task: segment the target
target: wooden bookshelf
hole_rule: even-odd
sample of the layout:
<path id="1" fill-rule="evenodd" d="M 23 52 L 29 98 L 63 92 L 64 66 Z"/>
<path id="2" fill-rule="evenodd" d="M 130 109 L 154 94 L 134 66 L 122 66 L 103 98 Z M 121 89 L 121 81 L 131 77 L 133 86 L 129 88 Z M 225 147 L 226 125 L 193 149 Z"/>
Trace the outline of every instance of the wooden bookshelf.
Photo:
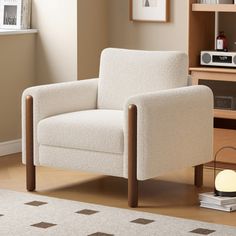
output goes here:
<path id="1" fill-rule="evenodd" d="M 189 37 L 188 41 L 189 43 L 188 47 L 189 61 L 189 71 L 191 75 L 193 84 L 198 85 L 198 84 L 205 85 L 211 88 L 215 96 L 236 97 L 236 68 L 210 67 L 200 66 L 200 57 L 201 51 L 209 51 L 214 50 L 215 44 L 215 29 L 217 25 L 215 21 L 217 18 L 217 12 L 229 12 L 236 13 L 236 4 L 198 4 L 196 0 L 189 0 Z M 222 147 L 230 145 L 235 146 L 236 144 L 236 110 L 214 109 L 214 153 Z M 222 161 L 229 162 L 228 157 L 229 155 L 233 163 L 236 167 L 236 160 L 235 153 L 231 153 L 226 150 L 222 155 Z M 233 31 L 235 31 L 234 23 L 230 22 Z M 227 162 L 223 168 L 230 168 Z"/>
<path id="2" fill-rule="evenodd" d="M 236 4 L 203 4 L 193 3 L 192 6 L 192 11 L 209 12 L 236 12 Z"/>

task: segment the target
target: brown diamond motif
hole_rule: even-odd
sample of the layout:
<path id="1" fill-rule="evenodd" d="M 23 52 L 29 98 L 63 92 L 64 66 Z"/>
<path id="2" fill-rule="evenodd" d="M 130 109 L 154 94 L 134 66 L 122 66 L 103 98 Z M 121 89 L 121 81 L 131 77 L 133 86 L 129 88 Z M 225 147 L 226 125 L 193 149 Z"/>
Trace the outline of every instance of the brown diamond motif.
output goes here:
<path id="1" fill-rule="evenodd" d="M 132 223 L 143 224 L 144 225 L 154 222 L 154 220 L 151 220 L 142 218 L 138 218 L 138 219 L 131 221 Z"/>
<path id="2" fill-rule="evenodd" d="M 78 211 L 75 213 L 86 215 L 91 215 L 99 212 L 97 211 L 96 211 L 88 209 L 85 209 Z"/>
<path id="3" fill-rule="evenodd" d="M 49 203 L 45 202 L 37 201 L 33 201 L 31 202 L 25 203 L 25 205 L 35 206 L 39 206 L 44 205 Z"/>
<path id="4" fill-rule="evenodd" d="M 46 222 L 41 222 L 36 224 L 30 225 L 34 227 L 46 229 L 53 226 L 56 226 L 56 224 L 54 224 Z"/>
<path id="5" fill-rule="evenodd" d="M 214 232 L 215 232 L 215 230 L 211 230 L 202 228 L 198 228 L 189 232 L 194 233 L 201 235 L 208 235 Z"/>
<path id="6" fill-rule="evenodd" d="M 113 234 L 109 234 L 101 232 L 97 232 L 89 235 L 87 236 L 115 236 Z"/>

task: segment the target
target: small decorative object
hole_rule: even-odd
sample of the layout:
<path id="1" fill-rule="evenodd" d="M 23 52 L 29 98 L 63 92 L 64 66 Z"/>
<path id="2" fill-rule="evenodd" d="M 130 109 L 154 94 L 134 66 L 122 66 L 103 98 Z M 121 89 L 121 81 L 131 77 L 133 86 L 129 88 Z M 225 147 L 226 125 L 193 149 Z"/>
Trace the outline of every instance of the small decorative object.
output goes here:
<path id="1" fill-rule="evenodd" d="M 214 162 L 214 171 L 215 183 L 215 187 L 214 192 L 216 196 L 227 197 L 236 197 L 236 172 L 232 170 L 224 170 L 218 173 L 217 177 L 215 173 L 216 167 L 216 160 L 217 156 L 222 150 L 229 149 L 236 151 L 236 148 L 231 146 L 226 146 L 221 148 L 216 152 Z"/>
<path id="2" fill-rule="evenodd" d="M 229 149 L 236 151 L 236 147 L 230 146 L 224 146 L 217 151 L 215 155 L 214 162 L 214 177 L 215 181 L 214 188 L 214 192 L 200 193 L 199 196 L 200 203 L 200 207 L 206 208 L 223 211 L 229 212 L 236 211 L 236 172 L 232 170 L 225 170 L 221 171 L 216 175 L 216 159 L 218 155 L 222 150 Z"/>
<path id="3" fill-rule="evenodd" d="M 130 20 L 135 21 L 140 21 L 159 22 L 167 22 L 169 19 L 169 0 L 130 0 Z"/>
<path id="4" fill-rule="evenodd" d="M 224 31 L 221 31 L 217 37 L 216 40 L 216 50 L 219 51 L 228 51 L 227 46 L 227 39 L 224 33 Z"/>
<path id="5" fill-rule="evenodd" d="M 216 195 L 221 196 L 223 196 L 236 197 L 236 172 L 232 170 L 223 170 L 216 176 L 215 183 Z"/>
<path id="6" fill-rule="evenodd" d="M 0 0 L 0 28 L 5 29 L 26 29 L 30 28 L 31 8 L 31 0 Z"/>

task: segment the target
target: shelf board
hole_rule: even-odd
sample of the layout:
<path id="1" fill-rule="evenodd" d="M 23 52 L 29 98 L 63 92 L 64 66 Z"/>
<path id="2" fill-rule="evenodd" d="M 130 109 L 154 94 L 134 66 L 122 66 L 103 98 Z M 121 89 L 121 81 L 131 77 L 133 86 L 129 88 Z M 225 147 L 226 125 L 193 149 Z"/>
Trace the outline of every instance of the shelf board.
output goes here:
<path id="1" fill-rule="evenodd" d="M 192 11 L 211 12 L 236 12 L 236 4 L 203 4 L 195 3 L 193 4 L 192 5 Z"/>
<path id="2" fill-rule="evenodd" d="M 227 68 L 221 67 L 223 68 L 217 67 L 204 67 L 198 66 L 200 67 L 190 67 L 189 70 L 192 71 L 196 71 L 209 72 L 224 73 L 228 73 L 233 74 L 231 73 L 236 73 L 236 68 Z"/>
<path id="3" fill-rule="evenodd" d="M 232 119 L 236 119 L 236 111 L 228 110 L 214 109 L 214 117 L 217 118 Z"/>
<path id="4" fill-rule="evenodd" d="M 33 34 L 38 33 L 38 30 L 36 29 L 0 29 L 0 36 L 3 35 L 10 35 L 25 34 Z"/>

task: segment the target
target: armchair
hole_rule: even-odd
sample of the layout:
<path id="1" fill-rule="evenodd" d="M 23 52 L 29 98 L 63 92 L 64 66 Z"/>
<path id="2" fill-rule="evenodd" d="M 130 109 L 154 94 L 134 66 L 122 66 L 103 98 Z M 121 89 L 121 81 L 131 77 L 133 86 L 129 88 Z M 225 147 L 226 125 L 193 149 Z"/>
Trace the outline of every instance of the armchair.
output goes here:
<path id="1" fill-rule="evenodd" d="M 26 89 L 22 96 L 22 131 L 23 149 L 22 158 L 27 170 L 27 189 L 32 192 L 35 188 L 35 166 L 46 166 L 94 172 L 114 176 L 128 178 L 128 205 L 135 208 L 138 204 L 138 181 L 156 177 L 172 171 L 191 166 L 195 166 L 195 185 L 202 186 L 203 164 L 212 160 L 213 127 L 213 98 L 211 90 L 204 86 L 188 86 L 188 64 L 187 55 L 180 52 L 167 52 L 141 51 L 109 48 L 103 51 L 101 57 L 99 79 L 94 79 L 39 86 Z"/>

